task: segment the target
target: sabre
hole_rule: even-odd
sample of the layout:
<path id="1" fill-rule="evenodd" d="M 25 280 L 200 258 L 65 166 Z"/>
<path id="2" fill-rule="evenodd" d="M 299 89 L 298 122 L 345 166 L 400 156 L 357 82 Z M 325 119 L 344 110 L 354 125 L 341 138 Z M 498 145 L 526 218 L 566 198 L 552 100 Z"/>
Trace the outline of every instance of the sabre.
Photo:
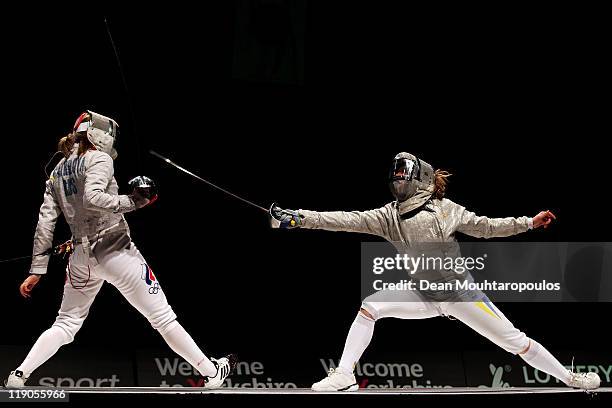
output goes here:
<path id="1" fill-rule="evenodd" d="M 173 166 L 179 170 L 207 184 L 212 187 L 221 191 L 224 193 L 244 202 L 258 209 L 267 213 L 269 212 L 269 209 L 263 207 L 254 203 L 251 201 L 237 195 L 205 179 L 182 167 L 172 161 L 168 158 L 152 150 L 148 150 L 150 154 L 160 159 Z"/>
<path id="2" fill-rule="evenodd" d="M 137 129 L 133 105 L 127 82 L 117 47 L 113 38 L 110 27 L 106 17 L 104 17 L 104 22 L 108 38 L 113 51 L 123 86 L 131 119 L 133 132 L 135 136 L 137 161 L 139 169 L 142 169 L 141 148 L 140 138 Z"/>

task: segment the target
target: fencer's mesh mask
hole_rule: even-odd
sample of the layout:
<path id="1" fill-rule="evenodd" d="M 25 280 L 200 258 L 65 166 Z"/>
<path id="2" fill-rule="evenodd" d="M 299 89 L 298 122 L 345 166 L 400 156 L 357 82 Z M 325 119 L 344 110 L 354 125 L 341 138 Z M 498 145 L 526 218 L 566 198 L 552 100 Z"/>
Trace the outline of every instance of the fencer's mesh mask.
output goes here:
<path id="1" fill-rule="evenodd" d="M 405 201 L 415 195 L 419 189 L 426 189 L 433 181 L 433 168 L 427 163 L 408 153 L 399 153 L 394 159 L 389 172 L 389 187 L 394 197 L 400 202 Z"/>
<path id="2" fill-rule="evenodd" d="M 74 132 L 86 132 L 88 140 L 99 150 L 108 154 L 114 159 L 117 157 L 117 152 L 114 147 L 114 145 L 119 134 L 119 127 L 116 121 L 110 118 L 91 111 L 86 111 L 79 116 L 74 126 Z"/>

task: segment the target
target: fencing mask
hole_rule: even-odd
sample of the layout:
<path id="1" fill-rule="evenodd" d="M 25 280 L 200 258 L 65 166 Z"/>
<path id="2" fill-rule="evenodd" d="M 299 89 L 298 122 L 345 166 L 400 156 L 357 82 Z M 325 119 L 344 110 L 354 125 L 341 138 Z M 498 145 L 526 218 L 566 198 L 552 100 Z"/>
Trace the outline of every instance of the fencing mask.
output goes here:
<path id="1" fill-rule="evenodd" d="M 88 140 L 99 150 L 108 154 L 114 159 L 117 157 L 117 152 L 114 148 L 114 144 L 119 134 L 119 127 L 116 121 L 110 118 L 91 111 L 86 111 L 80 115 L 75 124 L 73 130 L 76 132 L 86 132 Z"/>
<path id="2" fill-rule="evenodd" d="M 434 191 L 434 171 L 431 165 L 419 159 L 410 153 L 403 152 L 396 155 L 389 172 L 389 186 L 393 195 L 397 200 L 403 213 L 407 212 L 419 207 L 429 200 Z"/>

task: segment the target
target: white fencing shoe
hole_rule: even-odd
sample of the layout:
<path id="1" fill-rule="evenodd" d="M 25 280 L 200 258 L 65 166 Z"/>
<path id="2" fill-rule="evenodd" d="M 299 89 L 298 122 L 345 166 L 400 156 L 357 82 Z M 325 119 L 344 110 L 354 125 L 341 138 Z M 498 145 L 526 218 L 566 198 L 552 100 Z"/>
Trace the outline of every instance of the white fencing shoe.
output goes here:
<path id="1" fill-rule="evenodd" d="M 568 384 L 569 387 L 578 388 L 586 390 L 591 390 L 599 388 L 600 384 L 600 378 L 598 374 L 593 372 L 581 373 L 577 373 L 571 372 L 571 378 Z"/>
<path id="2" fill-rule="evenodd" d="M 313 384 L 311 388 L 314 391 L 320 392 L 331 391 L 358 391 L 359 386 L 353 373 L 346 373 L 338 369 L 331 368 L 329 371 L 328 376 L 322 380 Z"/>
<path id="3" fill-rule="evenodd" d="M 23 372 L 18 370 L 11 372 L 7 380 L 5 380 L 4 385 L 7 388 L 23 388 L 28 378 L 24 376 Z"/>
<path id="4" fill-rule="evenodd" d="M 214 376 L 205 378 L 205 387 L 210 389 L 217 388 L 221 387 L 227 377 L 231 374 L 235 367 L 237 363 L 237 359 L 235 355 L 231 354 L 227 356 L 219 359 L 210 358 L 211 362 L 216 366 L 217 372 Z"/>

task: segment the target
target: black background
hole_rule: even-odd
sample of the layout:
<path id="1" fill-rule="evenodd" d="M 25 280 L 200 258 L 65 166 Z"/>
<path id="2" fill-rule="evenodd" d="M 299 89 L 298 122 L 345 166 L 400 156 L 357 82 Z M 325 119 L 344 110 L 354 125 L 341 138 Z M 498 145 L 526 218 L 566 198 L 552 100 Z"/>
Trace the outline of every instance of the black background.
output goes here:
<path id="1" fill-rule="evenodd" d="M 146 153 L 153 148 L 197 173 L 266 207 L 275 199 L 285 207 L 323 210 L 376 208 L 391 200 L 385 180 L 390 159 L 399 151 L 408 151 L 454 174 L 447 196 L 480 214 L 492 216 L 532 215 L 547 208 L 558 214 L 558 222 L 548 230 L 533 231 L 512 239 L 538 241 L 608 241 L 607 183 L 606 111 L 608 62 L 600 11 L 571 8 L 450 8 L 416 9 L 404 2 L 309 2 L 306 17 L 304 81 L 299 83 L 236 80 L 233 67 L 236 15 L 235 1 L 205 2 L 196 9 L 179 5 L 137 10 L 74 10 L 52 17 L 23 12 L 4 16 L 3 146 L 4 196 L 1 204 L 4 221 L 0 259 L 29 254 L 44 186 L 43 166 L 82 110 L 90 109 L 116 118 L 122 127 L 114 173 L 121 187 L 138 173 L 152 177 L 160 186 L 160 200 L 152 207 L 127 215 L 135 242 L 154 270 L 180 320 L 209 355 L 235 351 L 244 359 L 285 361 L 288 369 L 319 377 L 319 357 L 339 358 L 347 331 L 359 306 L 359 242 L 377 238 L 319 231 L 280 231 L 270 229 L 265 214 L 186 176 Z M 503 304 L 499 306 L 516 325 L 550 349 L 605 350 L 610 340 L 601 327 L 612 307 L 608 304 Z M 0 264 L 3 277 L 0 293 L 3 314 L 3 344 L 31 344 L 53 321 L 62 298 L 63 264 L 55 258 L 31 300 L 22 300 L 17 288 L 28 272 L 28 262 Z M 164 346 L 161 338 L 112 286 L 104 286 L 75 342 L 83 345 L 123 347 Z M 457 322 L 433 318 L 426 321 L 379 321 L 371 349 L 400 354 L 402 350 L 492 350 L 496 347 Z M 129 91 L 126 95 L 102 17 L 106 15 L 119 51 Z M 55 230 L 58 243 L 70 237 L 63 219 Z"/>

